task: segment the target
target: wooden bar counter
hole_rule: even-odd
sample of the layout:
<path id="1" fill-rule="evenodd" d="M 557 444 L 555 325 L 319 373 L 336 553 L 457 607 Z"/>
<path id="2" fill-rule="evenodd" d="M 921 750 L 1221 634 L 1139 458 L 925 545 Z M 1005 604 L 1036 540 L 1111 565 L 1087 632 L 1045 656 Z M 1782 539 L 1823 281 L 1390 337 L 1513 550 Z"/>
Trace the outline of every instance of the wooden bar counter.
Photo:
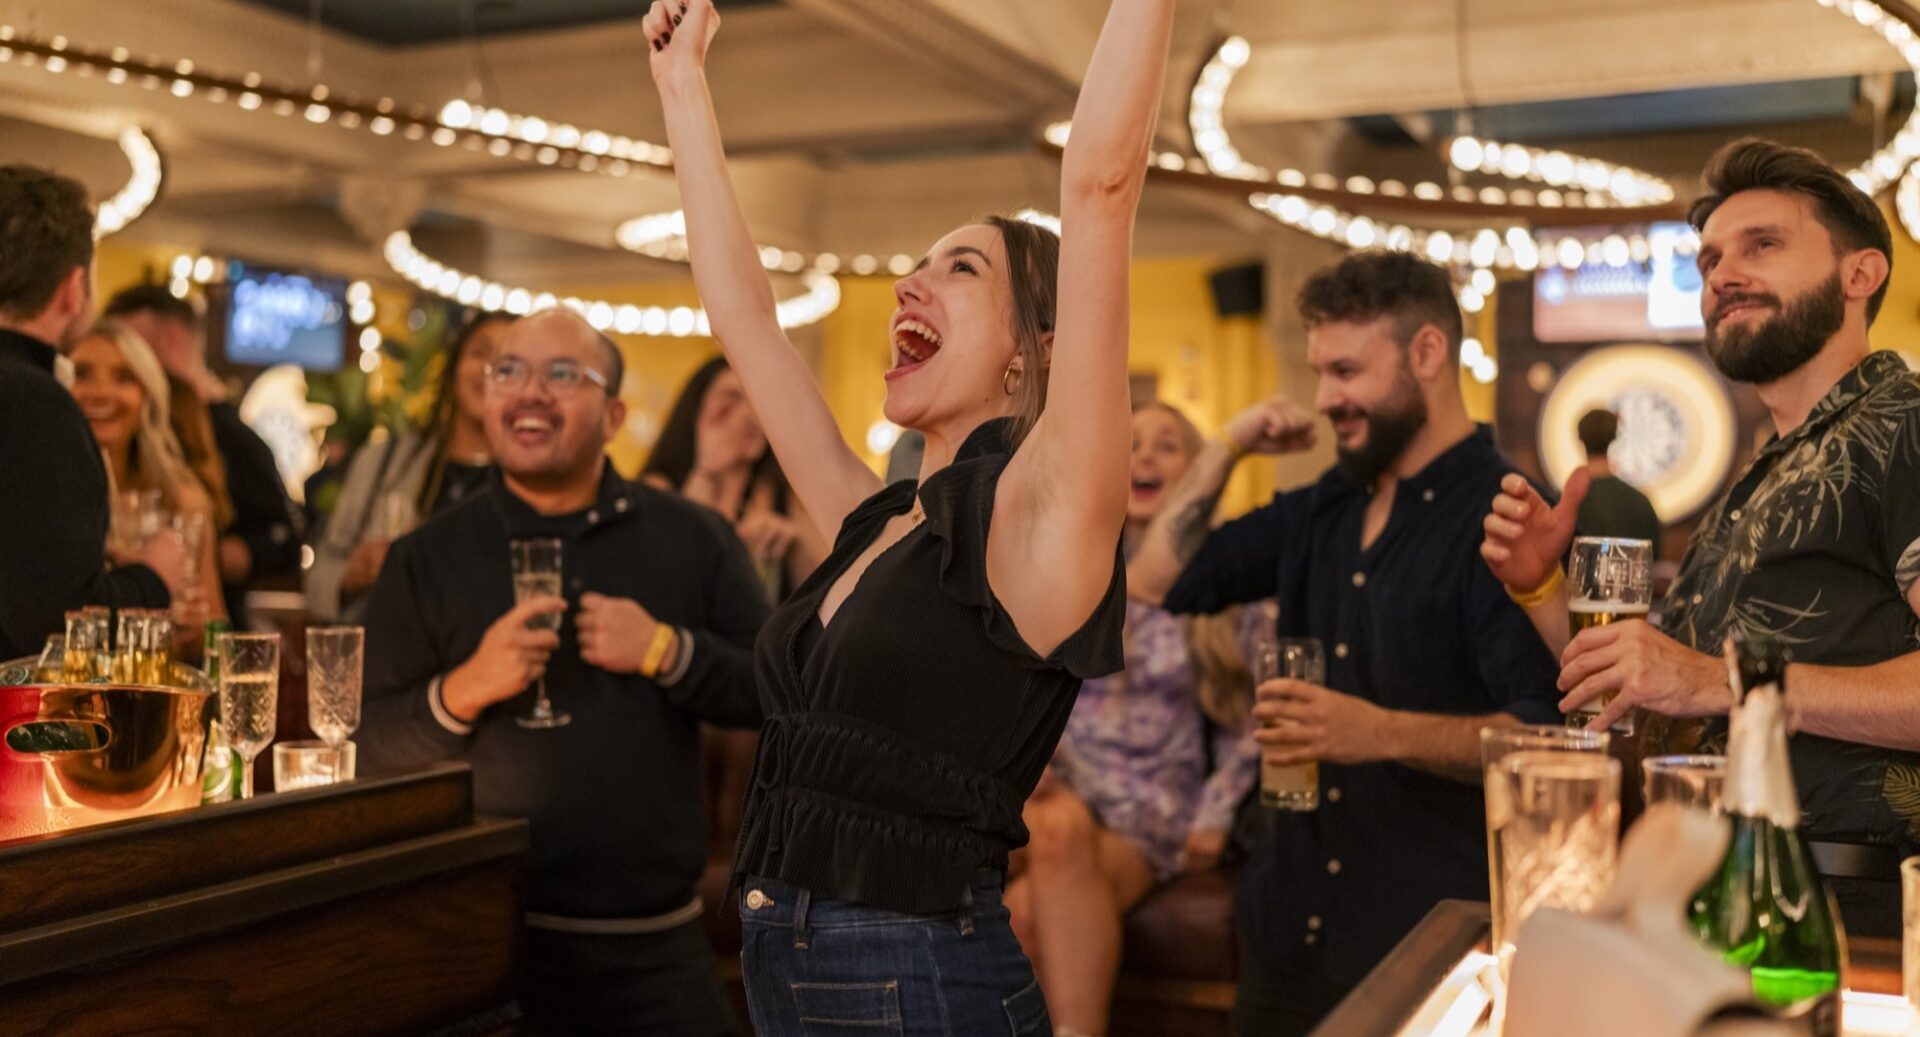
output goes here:
<path id="1" fill-rule="evenodd" d="M 1476 974 L 1476 959 L 1488 968 L 1489 908 L 1485 903 L 1442 901 L 1314 1031 L 1314 1037 L 1392 1037 L 1418 1034 L 1428 1037 L 1481 1037 L 1487 1033 L 1484 1016 L 1473 1020 L 1457 1010 L 1458 1000 L 1477 1000 L 1485 994 L 1468 989 L 1486 982 L 1485 973 Z M 1902 1033 L 1902 1029 L 1884 1030 L 1876 1025 L 1889 1009 L 1883 1004 L 1864 1004 L 1875 996 L 1901 994 L 1901 950 L 1897 939 L 1850 938 L 1847 943 L 1849 964 L 1843 980 L 1849 996 L 1846 1034 Z M 1866 1025 L 1857 1028 L 1852 1022 L 1857 1009 Z M 1453 1028 L 1437 1025 L 1443 1016 Z"/>
<path id="2" fill-rule="evenodd" d="M 356 1035 L 509 1032 L 510 979 L 517 955 L 527 834 L 525 822 L 475 818 L 469 769 L 445 765 L 410 775 L 369 779 L 0 843 L 0 1029 L 9 1034 L 167 1033 Z"/>

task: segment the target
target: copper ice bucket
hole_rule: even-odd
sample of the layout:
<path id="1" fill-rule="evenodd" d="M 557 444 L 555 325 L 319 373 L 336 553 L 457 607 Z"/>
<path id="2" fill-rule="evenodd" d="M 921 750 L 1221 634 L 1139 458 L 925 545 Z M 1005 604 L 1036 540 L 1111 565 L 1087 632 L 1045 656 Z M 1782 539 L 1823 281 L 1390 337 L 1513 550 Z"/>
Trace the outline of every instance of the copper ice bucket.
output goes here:
<path id="1" fill-rule="evenodd" d="M 174 687 L 109 684 L 33 683 L 33 660 L 0 663 L 0 841 L 192 807 L 200 804 L 203 755 L 217 700 L 198 671 L 176 663 L 173 669 Z"/>

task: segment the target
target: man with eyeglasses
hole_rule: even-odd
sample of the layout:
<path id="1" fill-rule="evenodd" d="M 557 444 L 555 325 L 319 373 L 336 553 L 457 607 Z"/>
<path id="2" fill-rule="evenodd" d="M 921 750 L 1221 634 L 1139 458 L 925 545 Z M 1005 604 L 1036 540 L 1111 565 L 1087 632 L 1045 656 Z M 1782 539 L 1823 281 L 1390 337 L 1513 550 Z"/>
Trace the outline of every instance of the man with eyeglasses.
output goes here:
<path id="1" fill-rule="evenodd" d="M 369 768 L 403 769 L 451 759 L 472 764 L 478 810 L 531 822 L 526 955 L 516 994 L 531 1033 L 722 1034 L 734 1031 L 700 924 L 702 905 L 694 890 L 706 859 L 700 768 L 700 720 L 750 728 L 761 720 L 749 650 L 767 609 L 749 558 L 720 517 L 675 496 L 619 477 L 603 455 L 627 415 L 617 393 L 624 367 L 615 345 L 572 312 L 557 309 L 522 318 L 509 329 L 489 370 L 484 422 L 498 471 L 480 492 L 395 543 L 368 605 L 365 718 L 360 747 Z M 509 563 L 510 540 L 545 536 L 561 540 L 565 599 L 536 597 L 515 605 Z M 572 716 L 565 726 L 530 729 L 515 722 L 532 707 L 531 682 L 543 675 L 556 708 Z M 529 624 L 557 612 L 571 614 L 558 633 Z"/>

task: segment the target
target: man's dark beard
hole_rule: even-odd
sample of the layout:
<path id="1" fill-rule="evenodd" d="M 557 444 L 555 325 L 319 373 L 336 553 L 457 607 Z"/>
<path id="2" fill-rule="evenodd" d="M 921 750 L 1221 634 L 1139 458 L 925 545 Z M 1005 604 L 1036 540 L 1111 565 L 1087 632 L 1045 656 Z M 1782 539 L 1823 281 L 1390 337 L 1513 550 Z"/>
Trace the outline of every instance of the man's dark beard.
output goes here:
<path id="1" fill-rule="evenodd" d="M 1842 328 L 1845 317 L 1845 297 L 1838 271 L 1830 279 L 1782 306 L 1778 297 L 1767 293 L 1750 293 L 1721 298 L 1720 309 L 1744 300 L 1771 305 L 1776 312 L 1757 327 L 1738 325 L 1721 332 L 1713 321 L 1708 321 L 1704 341 L 1707 353 L 1721 373 L 1733 381 L 1755 384 L 1768 384 L 1794 372 L 1819 353 L 1829 339 Z"/>
<path id="2" fill-rule="evenodd" d="M 1343 447 L 1337 449 L 1337 466 L 1344 474 L 1358 482 L 1371 483 L 1396 462 L 1415 436 L 1427 424 L 1428 414 L 1426 403 L 1404 362 L 1392 395 L 1370 410 L 1344 408 L 1328 413 L 1335 422 L 1353 417 L 1364 417 L 1367 422 L 1367 434 L 1363 445 L 1351 451 Z"/>

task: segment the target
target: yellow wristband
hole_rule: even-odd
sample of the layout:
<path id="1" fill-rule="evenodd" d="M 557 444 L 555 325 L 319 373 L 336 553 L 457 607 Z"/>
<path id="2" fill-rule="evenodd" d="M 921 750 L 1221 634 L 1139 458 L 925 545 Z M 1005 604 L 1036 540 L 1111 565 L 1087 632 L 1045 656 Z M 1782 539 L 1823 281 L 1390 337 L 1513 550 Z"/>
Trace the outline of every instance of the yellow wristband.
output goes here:
<path id="1" fill-rule="evenodd" d="M 675 639 L 674 628 L 664 623 L 656 623 L 656 629 L 640 667 L 641 675 L 650 678 L 656 677 Z"/>
<path id="2" fill-rule="evenodd" d="M 1508 595 L 1514 602 L 1524 608 L 1531 608 L 1544 603 L 1549 600 L 1563 588 L 1565 578 L 1562 568 L 1556 565 L 1546 580 L 1538 587 L 1526 592 L 1517 592 L 1511 587 L 1505 588 Z"/>
<path id="3" fill-rule="evenodd" d="M 1229 437 L 1222 437 L 1221 441 L 1226 447 L 1232 460 L 1237 461 L 1248 455 L 1249 451 L 1243 448 L 1235 441 Z"/>

